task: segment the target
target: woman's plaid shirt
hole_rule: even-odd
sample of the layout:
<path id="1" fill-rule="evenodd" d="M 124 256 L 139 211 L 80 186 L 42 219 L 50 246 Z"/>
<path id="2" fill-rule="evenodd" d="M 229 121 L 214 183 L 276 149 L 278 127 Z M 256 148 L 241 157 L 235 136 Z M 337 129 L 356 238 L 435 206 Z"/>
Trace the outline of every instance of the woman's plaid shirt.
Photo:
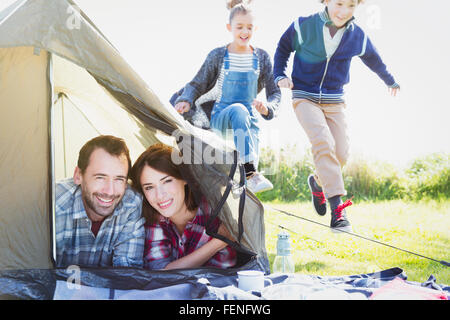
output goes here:
<path id="1" fill-rule="evenodd" d="M 191 253 L 208 242 L 212 237 L 206 234 L 206 225 L 208 217 L 207 213 L 211 212 L 206 201 L 202 201 L 201 205 L 197 211 L 195 218 L 187 224 L 182 235 L 179 235 L 174 224 L 168 219 L 161 216 L 159 223 L 149 224 L 145 224 L 145 235 L 144 268 L 153 269 L 162 269 L 171 262 Z M 232 247 L 228 246 L 215 254 L 204 266 L 209 266 L 223 268 L 233 267 L 236 263 L 236 252 Z M 217 218 L 212 222 L 211 230 L 216 233 L 221 223 Z"/>

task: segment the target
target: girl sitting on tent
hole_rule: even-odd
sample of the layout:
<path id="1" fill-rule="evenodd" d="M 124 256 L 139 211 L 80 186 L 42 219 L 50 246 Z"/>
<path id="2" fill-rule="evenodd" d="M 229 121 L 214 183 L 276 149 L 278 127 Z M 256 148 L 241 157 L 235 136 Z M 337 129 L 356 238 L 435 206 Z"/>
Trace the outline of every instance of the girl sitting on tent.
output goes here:
<path id="1" fill-rule="evenodd" d="M 227 1 L 230 12 L 227 28 L 234 40 L 227 45 L 215 49 L 210 52 L 196 76 L 181 90 L 172 97 L 171 101 L 177 111 L 196 126 L 206 128 L 210 127 L 220 136 L 226 137 L 228 129 L 232 133 L 235 146 L 240 155 L 240 159 L 244 166 L 247 178 L 247 187 L 254 193 L 273 189 L 273 184 L 257 171 L 257 165 L 259 158 L 259 136 L 258 113 L 266 120 L 271 120 L 276 114 L 281 98 L 280 89 L 275 85 L 272 70 L 272 65 L 268 53 L 262 49 L 251 46 L 249 42 L 254 30 L 253 18 L 250 8 L 240 0 Z M 257 95 L 264 87 L 266 91 L 267 103 L 257 100 Z M 202 108 L 213 100 L 210 122 L 207 115 L 210 111 Z"/>
<path id="2" fill-rule="evenodd" d="M 156 144 L 149 147 L 136 161 L 132 168 L 130 175 L 133 187 L 143 195 L 143 215 L 146 219 L 145 232 L 144 269 L 163 269 L 194 268 L 202 266 L 208 266 L 226 268 L 234 266 L 236 262 L 236 251 L 224 242 L 206 234 L 206 225 L 210 211 L 208 204 L 203 197 L 198 205 L 192 190 L 182 176 L 180 166 L 173 163 L 171 156 L 174 148 L 161 144 Z M 209 226 L 210 231 L 231 239 L 229 232 L 217 217 Z"/>

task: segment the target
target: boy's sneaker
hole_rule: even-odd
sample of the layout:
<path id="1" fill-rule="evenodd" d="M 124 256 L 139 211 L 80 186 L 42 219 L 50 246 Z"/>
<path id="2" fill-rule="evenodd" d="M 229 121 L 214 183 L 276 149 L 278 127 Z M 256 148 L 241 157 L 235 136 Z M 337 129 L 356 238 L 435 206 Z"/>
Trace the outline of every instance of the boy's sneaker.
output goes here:
<path id="1" fill-rule="evenodd" d="M 247 188 L 253 193 L 262 192 L 267 191 L 273 189 L 273 184 L 259 172 L 254 172 L 247 180 Z"/>
<path id="2" fill-rule="evenodd" d="M 314 175 L 312 174 L 307 178 L 308 185 L 312 195 L 312 202 L 316 212 L 320 215 L 322 216 L 326 214 L 327 207 L 326 203 L 326 199 L 321 187 L 319 187 L 315 181 Z"/>
<path id="3" fill-rule="evenodd" d="M 350 223 L 347 218 L 345 208 L 351 205 L 352 205 L 351 199 L 347 199 L 343 204 L 342 202 L 335 208 L 331 208 L 331 221 L 330 226 L 332 231 L 337 233 L 343 231 L 348 232 L 352 232 L 352 228 Z"/>

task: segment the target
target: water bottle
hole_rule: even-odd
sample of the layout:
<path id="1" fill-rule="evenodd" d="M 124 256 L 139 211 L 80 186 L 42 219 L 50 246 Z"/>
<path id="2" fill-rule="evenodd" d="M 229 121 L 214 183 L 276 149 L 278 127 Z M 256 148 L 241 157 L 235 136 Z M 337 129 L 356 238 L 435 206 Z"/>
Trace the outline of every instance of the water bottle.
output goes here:
<path id="1" fill-rule="evenodd" d="M 295 266 L 291 254 L 290 235 L 283 230 L 282 232 L 278 234 L 277 247 L 277 255 L 274 260 L 273 265 L 273 273 L 295 273 Z"/>

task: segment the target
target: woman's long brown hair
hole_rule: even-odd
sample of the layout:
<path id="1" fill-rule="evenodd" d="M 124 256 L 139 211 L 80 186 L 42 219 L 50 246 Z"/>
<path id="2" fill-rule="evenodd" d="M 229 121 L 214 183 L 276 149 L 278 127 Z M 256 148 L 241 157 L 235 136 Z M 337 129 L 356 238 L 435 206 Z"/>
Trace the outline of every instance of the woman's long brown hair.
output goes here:
<path id="1" fill-rule="evenodd" d="M 143 203 L 142 214 L 145 218 L 147 223 L 152 224 L 159 221 L 160 215 L 157 210 L 150 205 L 143 192 L 140 180 L 142 172 L 145 166 L 147 166 L 180 180 L 184 180 L 179 166 L 173 163 L 171 156 L 174 151 L 172 147 L 159 143 L 151 146 L 139 156 L 131 169 L 130 176 L 132 183 L 132 187 L 143 195 Z M 188 210 L 194 210 L 199 208 L 192 191 L 186 183 L 185 188 L 185 203 Z"/>

